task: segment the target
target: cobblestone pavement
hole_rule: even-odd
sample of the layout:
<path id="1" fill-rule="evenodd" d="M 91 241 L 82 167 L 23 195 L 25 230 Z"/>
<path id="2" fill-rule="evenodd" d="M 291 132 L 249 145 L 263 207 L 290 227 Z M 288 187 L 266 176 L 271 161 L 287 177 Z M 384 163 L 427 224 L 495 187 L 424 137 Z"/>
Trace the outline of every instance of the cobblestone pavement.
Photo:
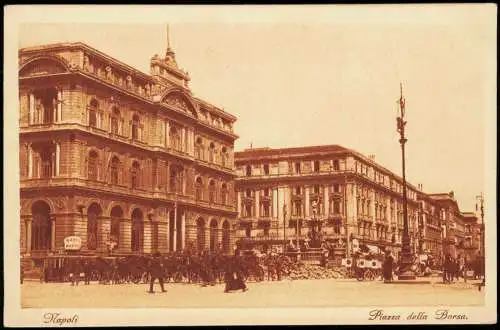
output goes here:
<path id="1" fill-rule="evenodd" d="M 26 281 L 21 288 L 21 300 L 23 308 L 40 308 L 44 307 L 63 308 L 113 308 L 136 307 L 209 307 L 213 308 L 246 307 L 316 307 L 327 306 L 331 307 L 394 306 L 476 306 L 484 304 L 484 289 L 480 292 L 476 284 L 480 281 L 457 282 L 450 284 L 444 284 L 437 279 L 432 279 L 431 284 L 385 284 L 381 281 L 361 282 L 354 280 L 325 279 L 327 280 L 287 280 L 272 282 L 247 283 L 249 288 L 247 292 L 238 291 L 230 293 L 223 293 L 224 288 L 223 284 L 205 287 L 193 284 L 166 284 L 167 293 L 159 293 L 159 284 L 155 284 L 156 294 L 147 294 L 148 284 L 101 285 L 96 283 L 87 285 L 72 286 L 68 283 L 43 284 L 35 281 Z"/>

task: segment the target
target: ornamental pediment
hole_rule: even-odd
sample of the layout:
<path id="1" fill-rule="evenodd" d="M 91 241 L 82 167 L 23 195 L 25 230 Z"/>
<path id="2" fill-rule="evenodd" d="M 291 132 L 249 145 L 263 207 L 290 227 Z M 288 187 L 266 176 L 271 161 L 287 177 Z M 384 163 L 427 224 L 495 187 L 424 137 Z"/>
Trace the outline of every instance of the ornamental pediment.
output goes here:
<path id="1" fill-rule="evenodd" d="M 20 68 L 19 73 L 19 77 L 30 77 L 34 76 L 55 74 L 69 72 L 68 65 L 64 59 L 56 56 L 50 55 L 44 56 L 38 56 L 30 58 L 23 63 Z"/>
<path id="2" fill-rule="evenodd" d="M 194 105 L 190 99 L 180 91 L 174 91 L 167 93 L 161 99 L 161 103 L 166 104 L 183 111 L 190 114 L 195 117 L 197 117 L 197 113 Z"/>

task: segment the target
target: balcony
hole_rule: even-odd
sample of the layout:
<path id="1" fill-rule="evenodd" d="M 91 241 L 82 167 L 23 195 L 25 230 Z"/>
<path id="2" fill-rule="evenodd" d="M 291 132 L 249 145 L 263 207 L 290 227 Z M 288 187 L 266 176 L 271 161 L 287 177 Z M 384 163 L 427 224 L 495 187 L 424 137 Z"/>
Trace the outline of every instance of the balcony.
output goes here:
<path id="1" fill-rule="evenodd" d="M 247 237 L 243 237 L 239 238 L 243 243 L 248 243 L 252 244 L 253 243 L 276 242 L 281 242 L 283 241 L 283 237 L 274 232 L 269 232 L 268 236 L 263 234 L 264 233 L 260 233 L 254 236 Z"/>

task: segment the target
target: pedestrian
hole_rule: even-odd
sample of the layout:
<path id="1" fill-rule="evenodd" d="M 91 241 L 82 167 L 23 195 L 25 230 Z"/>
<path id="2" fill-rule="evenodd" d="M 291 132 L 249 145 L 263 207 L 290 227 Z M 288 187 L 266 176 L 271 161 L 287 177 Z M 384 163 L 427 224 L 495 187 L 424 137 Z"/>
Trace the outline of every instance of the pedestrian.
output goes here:
<path id="1" fill-rule="evenodd" d="M 23 284 L 24 276 L 24 268 L 21 264 L 20 271 L 20 283 Z"/>
<path id="2" fill-rule="evenodd" d="M 448 283 L 449 281 L 449 277 L 448 272 L 450 265 L 449 267 L 450 260 L 450 256 L 447 254 L 444 258 L 442 266 L 443 276 L 443 283 Z"/>
<path id="3" fill-rule="evenodd" d="M 241 289 L 243 293 L 248 290 L 243 278 L 242 273 L 240 269 L 239 260 L 235 257 L 233 257 L 232 260 L 229 260 L 226 267 L 225 278 L 225 288 L 224 293 L 228 293 L 231 291 Z"/>
<path id="4" fill-rule="evenodd" d="M 89 286 L 91 277 L 92 272 L 92 268 L 91 265 L 90 260 L 85 260 L 84 265 L 84 284 Z"/>
<path id="5" fill-rule="evenodd" d="M 385 252 L 385 257 L 383 267 L 383 276 L 384 282 L 391 282 L 393 279 L 393 268 L 394 258 L 391 253 L 388 249 Z"/>
<path id="6" fill-rule="evenodd" d="M 161 288 L 161 292 L 166 292 L 168 291 L 164 289 L 164 277 L 165 273 L 163 261 L 161 259 L 159 254 L 155 254 L 149 265 L 149 271 L 151 276 L 149 293 L 154 293 L 153 286 L 156 279 L 158 279 Z"/>

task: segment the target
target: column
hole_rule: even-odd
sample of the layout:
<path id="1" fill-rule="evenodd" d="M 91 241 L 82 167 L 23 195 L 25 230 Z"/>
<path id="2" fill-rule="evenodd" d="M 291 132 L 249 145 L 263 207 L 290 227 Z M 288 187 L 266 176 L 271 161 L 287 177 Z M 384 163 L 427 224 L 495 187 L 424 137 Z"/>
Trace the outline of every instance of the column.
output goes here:
<path id="1" fill-rule="evenodd" d="M 58 122 L 62 120 L 62 91 L 60 90 L 58 90 L 57 97 L 57 119 L 56 121 Z"/>
<path id="2" fill-rule="evenodd" d="M 52 215 L 51 218 L 51 251 L 54 252 L 55 252 L 56 242 L 56 220 L 55 215 Z"/>
<path id="3" fill-rule="evenodd" d="M 307 186 L 303 189 L 305 189 L 305 211 L 304 218 L 309 217 L 310 213 L 309 212 L 309 191 L 310 187 L 308 186 Z"/>
<path id="4" fill-rule="evenodd" d="M 120 230 L 119 247 L 119 251 L 122 252 L 130 252 L 131 250 L 131 220 L 129 219 L 121 219 L 120 222 Z"/>
<path id="5" fill-rule="evenodd" d="M 99 216 L 97 220 L 98 222 L 98 249 L 102 250 L 103 251 L 107 251 L 107 242 L 108 242 L 111 230 L 111 219 L 108 217 L 103 216 Z"/>
<path id="6" fill-rule="evenodd" d="M 189 142 L 190 154 L 193 155 L 194 153 L 194 130 L 192 129 L 190 129 L 190 138 Z"/>
<path id="7" fill-rule="evenodd" d="M 205 238 L 204 247 L 205 249 L 209 249 L 210 245 L 210 223 L 208 217 L 207 220 L 205 224 L 205 230 L 204 228 L 205 234 Z"/>
<path id="8" fill-rule="evenodd" d="M 33 151 L 31 143 L 29 143 L 28 146 L 28 178 L 32 178 L 33 174 Z"/>
<path id="9" fill-rule="evenodd" d="M 165 147 L 168 148 L 170 146 L 169 141 L 169 132 L 170 130 L 169 125 L 169 121 L 167 120 L 165 120 L 165 133 L 166 131 L 165 138 Z"/>
<path id="10" fill-rule="evenodd" d="M 185 127 L 182 127 L 181 130 L 181 151 L 185 152 L 186 151 L 186 147 L 185 138 L 186 131 Z"/>
<path id="11" fill-rule="evenodd" d="M 59 176 L 60 168 L 60 143 L 58 142 L 56 142 L 56 146 L 55 161 L 55 176 Z"/>
<path id="12" fill-rule="evenodd" d="M 184 249 L 185 247 L 186 231 L 185 233 L 186 227 L 186 216 L 185 212 L 183 212 L 181 218 L 181 249 Z"/>
<path id="13" fill-rule="evenodd" d="M 34 95 L 35 94 L 31 93 L 29 95 L 29 124 L 35 124 L 34 115 L 35 117 L 35 100 Z"/>
<path id="14" fill-rule="evenodd" d="M 152 225 L 151 221 L 144 221 L 143 243 L 143 252 L 146 253 L 151 253 L 152 251 Z"/>
<path id="15" fill-rule="evenodd" d="M 328 190 L 329 186 L 327 185 L 325 185 L 323 189 L 324 194 L 323 199 L 324 214 L 327 215 L 329 214 L 329 195 Z"/>
<path id="16" fill-rule="evenodd" d="M 277 195 L 278 191 L 277 189 L 273 189 L 272 192 L 272 207 L 271 205 L 272 212 L 272 216 L 273 218 L 277 218 L 278 214 L 278 204 L 277 206 L 278 201 L 278 197 Z"/>
<path id="17" fill-rule="evenodd" d="M 173 245 L 173 251 L 176 251 L 177 241 L 177 213 L 178 215 L 177 205 L 175 205 L 174 210 L 174 218 L 173 229 L 173 233 L 172 238 L 173 236 L 173 242 L 172 247 Z"/>
<path id="18" fill-rule="evenodd" d="M 260 190 L 255 190 L 255 217 L 260 217 L 260 211 L 259 213 L 260 207 Z"/>
<path id="19" fill-rule="evenodd" d="M 240 218 L 242 213 L 241 206 L 241 196 L 242 192 L 238 191 L 237 193 L 236 191 L 237 197 L 237 204 L 236 206 L 238 214 L 238 218 Z"/>
<path id="20" fill-rule="evenodd" d="M 31 249 L 32 223 L 32 219 L 28 219 L 26 222 L 26 254 L 30 254 L 31 253 Z"/>

